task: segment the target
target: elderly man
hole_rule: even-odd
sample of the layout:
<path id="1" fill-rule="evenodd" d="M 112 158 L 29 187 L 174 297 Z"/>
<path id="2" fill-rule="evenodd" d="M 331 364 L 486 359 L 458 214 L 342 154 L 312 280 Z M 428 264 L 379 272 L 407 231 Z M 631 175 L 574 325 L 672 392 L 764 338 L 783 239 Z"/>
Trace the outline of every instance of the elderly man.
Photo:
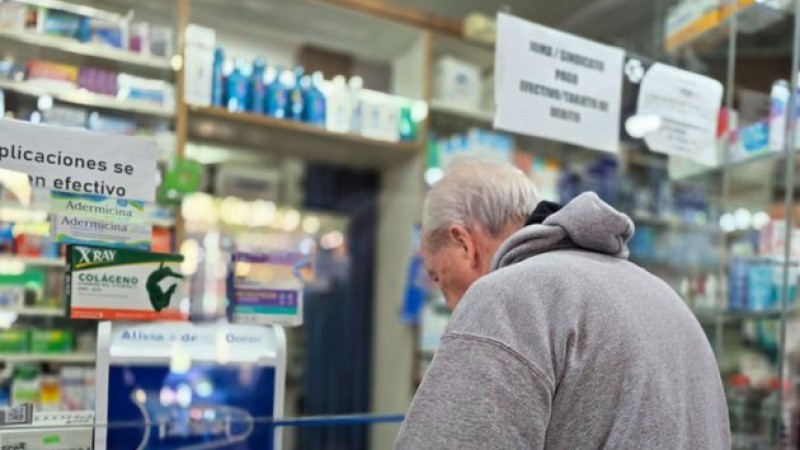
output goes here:
<path id="1" fill-rule="evenodd" d="M 453 312 L 438 351 L 411 406 L 395 447 L 402 450 L 483 449 L 730 449 L 727 407 L 716 361 L 702 329 L 680 298 L 662 281 L 627 260 L 627 243 L 635 229 L 631 220 L 590 193 L 582 194 L 564 207 L 538 200 L 535 188 L 521 172 L 509 166 L 475 162 L 458 165 L 432 189 L 426 200 L 423 223 L 424 254 L 431 277 L 438 282 Z"/>

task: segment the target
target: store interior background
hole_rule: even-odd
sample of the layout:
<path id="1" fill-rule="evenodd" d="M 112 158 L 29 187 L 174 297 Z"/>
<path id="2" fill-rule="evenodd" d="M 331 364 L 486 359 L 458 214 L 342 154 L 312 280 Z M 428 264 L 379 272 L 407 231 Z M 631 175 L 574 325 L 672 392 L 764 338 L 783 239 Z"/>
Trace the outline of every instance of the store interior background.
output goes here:
<path id="1" fill-rule="evenodd" d="M 672 23 L 679 1 L 593 0 L 422 1 L 298 0 L 83 0 L 79 2 L 18 0 L 23 5 L 37 4 L 88 15 L 112 12 L 165 31 L 168 43 L 163 55 L 134 55 L 131 50 L 99 51 L 88 45 L 66 45 L 11 26 L 6 16 L 0 15 L 0 87 L 7 117 L 156 138 L 163 152 L 163 180 L 177 170 L 199 176 L 199 192 L 163 189 L 161 214 L 153 218 L 160 249 L 186 254 L 185 270 L 191 274 L 191 307 L 195 321 L 224 318 L 226 257 L 231 250 L 298 249 L 315 254 L 315 272 L 307 287 L 305 324 L 290 330 L 286 416 L 404 412 L 433 355 L 448 314 L 419 266 L 417 226 L 425 190 L 440 176 L 453 152 L 507 160 L 526 171 L 547 199 L 565 202 L 583 190 L 593 190 L 634 219 L 638 232 L 631 244 L 631 259 L 666 280 L 695 312 L 716 352 L 728 396 L 735 448 L 798 448 L 800 327 L 793 325 L 800 247 L 800 232 L 785 241 L 785 224 L 800 231 L 795 152 L 786 145 L 770 150 L 782 79 L 786 95 L 799 49 L 793 46 L 797 1 L 690 1 L 715 18 L 688 32 Z M 494 45 L 465 36 L 465 19 L 477 13 L 493 19 L 498 10 L 622 49 L 645 65 L 661 62 L 714 78 L 724 85 L 719 143 L 722 165 L 711 169 L 649 151 L 641 141 L 624 134 L 617 156 L 523 135 L 492 131 Z M 47 212 L 12 204 L 11 182 L 5 180 L 0 222 L 18 224 L 0 263 L 0 287 L 11 289 L 24 285 L 25 309 L 0 312 L 0 384 L 10 387 L 20 366 L 31 368 L 40 385 L 58 385 L 65 372 L 89 378 L 94 359 L 94 324 L 65 319 L 61 294 L 63 266 L 46 248 Z M 235 109 L 243 105 L 197 106 L 185 95 L 198 83 L 190 67 L 212 70 L 207 62 L 191 60 L 191 41 L 177 32 L 189 23 L 215 30 L 215 46 L 224 49 L 225 69 L 251 73 L 254 60 L 264 58 L 268 69 L 321 71 L 333 91 L 335 75 L 364 80 L 356 95 L 373 105 L 393 105 L 405 115 L 402 129 L 336 129 L 336 123 L 310 124 Z M 388 425 L 287 429 L 284 436 L 285 449 L 390 449 L 398 426 Z M 111 92 L 91 92 L 31 74 L 30 61 L 42 61 L 128 73 L 156 94 L 135 99 L 117 83 Z M 446 97 L 446 67 L 456 61 L 478 74 L 475 100 Z M 17 349 L 2 344 L 21 331 L 42 334 L 43 349 Z M 759 280 L 763 289 L 732 293 L 742 279 Z M 634 110 L 633 88 L 625 85 L 623 115 Z M 352 89 L 338 92 L 339 100 L 353 94 Z M 414 300 L 425 297 L 424 307 L 415 308 Z"/>

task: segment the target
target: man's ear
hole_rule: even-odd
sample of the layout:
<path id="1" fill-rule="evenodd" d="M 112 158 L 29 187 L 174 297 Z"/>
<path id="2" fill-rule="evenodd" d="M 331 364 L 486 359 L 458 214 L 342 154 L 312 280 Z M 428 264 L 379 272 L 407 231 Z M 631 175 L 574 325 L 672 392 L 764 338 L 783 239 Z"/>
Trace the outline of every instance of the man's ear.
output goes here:
<path id="1" fill-rule="evenodd" d="M 449 229 L 449 236 L 451 240 L 457 247 L 461 256 L 469 260 L 470 266 L 476 265 L 478 261 L 477 244 L 469 231 L 464 226 L 456 224 L 451 226 Z"/>

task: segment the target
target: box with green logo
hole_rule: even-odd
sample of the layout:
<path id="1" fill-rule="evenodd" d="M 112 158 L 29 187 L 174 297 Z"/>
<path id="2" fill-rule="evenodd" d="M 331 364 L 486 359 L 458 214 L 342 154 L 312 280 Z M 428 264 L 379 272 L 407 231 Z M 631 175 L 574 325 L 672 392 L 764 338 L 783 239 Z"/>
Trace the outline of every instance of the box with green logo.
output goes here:
<path id="1" fill-rule="evenodd" d="M 182 255 L 155 253 L 128 249 L 83 245 L 70 245 L 67 250 L 66 292 L 70 318 L 81 319 L 142 321 L 162 320 L 177 321 L 188 320 L 189 310 L 183 274 L 180 269 L 183 259 Z"/>
<path id="2" fill-rule="evenodd" d="M 29 351 L 29 330 L 25 329 L 13 329 L 0 330 L 0 353 L 24 353 Z"/>
<path id="3" fill-rule="evenodd" d="M 30 351 L 34 353 L 67 353 L 73 351 L 73 335 L 71 331 L 65 330 L 30 330 Z"/>

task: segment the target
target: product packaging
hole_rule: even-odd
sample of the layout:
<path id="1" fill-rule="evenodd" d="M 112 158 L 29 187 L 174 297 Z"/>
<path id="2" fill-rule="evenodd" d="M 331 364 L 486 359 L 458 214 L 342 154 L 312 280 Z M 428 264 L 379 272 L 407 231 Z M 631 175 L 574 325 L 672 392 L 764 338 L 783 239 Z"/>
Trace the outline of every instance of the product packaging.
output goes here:
<path id="1" fill-rule="evenodd" d="M 433 96 L 438 100 L 467 109 L 474 110 L 480 108 L 482 86 L 481 81 L 480 68 L 470 63 L 450 56 L 444 56 L 437 60 L 434 67 Z"/>
<path id="2" fill-rule="evenodd" d="M 305 116 L 304 120 L 308 123 L 315 126 L 324 127 L 326 122 L 326 101 L 324 93 L 322 92 L 323 76 L 322 72 L 315 72 L 312 76 L 310 82 L 310 86 L 304 97 L 305 104 L 304 109 Z"/>
<path id="3" fill-rule="evenodd" d="M 85 19 L 79 15 L 53 9 L 46 12 L 43 23 L 43 34 L 79 39 L 81 35 L 82 28 L 86 26 L 84 24 Z"/>
<path id="4" fill-rule="evenodd" d="M 302 121 L 304 116 L 304 94 L 303 89 L 301 86 L 301 81 L 304 77 L 303 72 L 303 68 L 297 67 L 294 72 L 289 84 L 291 87 L 289 91 L 289 112 L 290 110 L 289 119 L 297 121 Z"/>
<path id="5" fill-rule="evenodd" d="M 118 73 L 115 71 L 100 69 L 89 67 L 80 67 L 78 86 L 82 88 L 95 93 L 111 96 L 116 96 L 118 92 L 118 88 L 117 81 Z"/>
<path id="6" fill-rule="evenodd" d="M 265 112 L 267 89 L 265 83 L 266 61 L 262 58 L 256 58 L 253 64 L 249 93 L 248 111 L 257 114 L 262 114 Z M 214 76 L 217 77 L 216 68 L 216 54 L 215 59 Z"/>
<path id="7" fill-rule="evenodd" d="M 0 29 L 4 29 L 14 31 L 22 31 L 25 26 L 27 7 L 22 4 L 11 2 L 0 2 Z"/>
<path id="8" fill-rule="evenodd" d="M 161 80 L 148 79 L 134 76 L 128 74 L 122 73 L 117 76 L 118 92 L 118 99 L 125 100 L 140 101 L 154 104 L 162 106 L 166 109 L 174 109 L 175 104 L 174 87 L 170 84 Z"/>
<path id="9" fill-rule="evenodd" d="M 748 269 L 747 291 L 748 293 L 748 309 L 752 311 L 762 311 L 771 309 L 773 306 L 773 269 L 771 261 L 763 260 L 755 260 L 750 263 Z"/>
<path id="10" fill-rule="evenodd" d="M 126 48 L 128 41 L 127 34 L 128 36 L 127 24 L 98 19 L 89 19 L 88 24 L 89 29 L 88 34 L 88 41 L 94 43 L 103 45 L 114 48 L 121 49 Z"/>
<path id="11" fill-rule="evenodd" d="M 225 94 L 226 92 L 226 108 L 232 112 L 242 112 L 246 111 L 248 86 L 248 76 L 243 73 L 242 63 L 237 60 L 234 63 L 232 72 L 227 76 Z"/>
<path id="12" fill-rule="evenodd" d="M 24 329 L 13 328 L 11 329 L 0 330 L 0 353 L 27 353 L 29 350 L 29 339 L 30 335 L 28 330 Z"/>
<path id="13" fill-rule="evenodd" d="M 78 83 L 79 68 L 75 66 L 39 60 L 30 60 L 27 65 L 27 75 L 26 82 L 30 83 L 34 83 L 38 86 L 44 86 L 51 87 L 55 89 L 70 89 L 76 87 Z"/>
<path id="14" fill-rule="evenodd" d="M 223 106 L 222 89 L 222 59 L 221 48 L 215 51 L 216 39 L 215 29 L 203 27 L 195 24 L 189 24 L 186 28 L 185 36 L 186 40 L 184 75 L 185 79 L 184 95 L 186 103 L 202 106 L 212 105 L 217 106 Z"/>
<path id="15" fill-rule="evenodd" d="M 353 110 L 348 93 L 345 76 L 336 75 L 331 82 L 324 85 L 324 91 L 326 98 L 326 126 L 328 130 L 343 133 L 350 132 Z"/>
<path id="16" fill-rule="evenodd" d="M 34 353 L 70 353 L 73 349 L 73 335 L 71 331 L 65 330 L 30 330 L 30 351 Z"/>
<path id="17" fill-rule="evenodd" d="M 229 315 L 234 323 L 259 324 L 276 324 L 294 326 L 302 324 L 303 314 L 303 283 L 298 271 L 310 264 L 306 256 L 299 253 L 276 252 L 256 254 L 252 253 L 236 252 L 232 256 L 228 280 L 229 302 Z"/>
<path id="18" fill-rule="evenodd" d="M 184 256 L 173 254 L 163 254 L 124 249 L 82 245 L 70 245 L 67 250 L 66 296 L 70 317 L 75 319 L 128 320 L 132 321 L 163 320 L 183 321 L 188 320 L 188 304 L 182 305 L 185 293 L 180 266 Z"/>
<path id="19" fill-rule="evenodd" d="M 267 88 L 267 105 L 266 110 L 268 116 L 281 119 L 288 117 L 290 113 L 289 92 L 291 88 L 294 74 L 290 71 L 277 68 L 275 74 L 275 79 L 269 74 L 267 78 L 271 80 Z"/>

